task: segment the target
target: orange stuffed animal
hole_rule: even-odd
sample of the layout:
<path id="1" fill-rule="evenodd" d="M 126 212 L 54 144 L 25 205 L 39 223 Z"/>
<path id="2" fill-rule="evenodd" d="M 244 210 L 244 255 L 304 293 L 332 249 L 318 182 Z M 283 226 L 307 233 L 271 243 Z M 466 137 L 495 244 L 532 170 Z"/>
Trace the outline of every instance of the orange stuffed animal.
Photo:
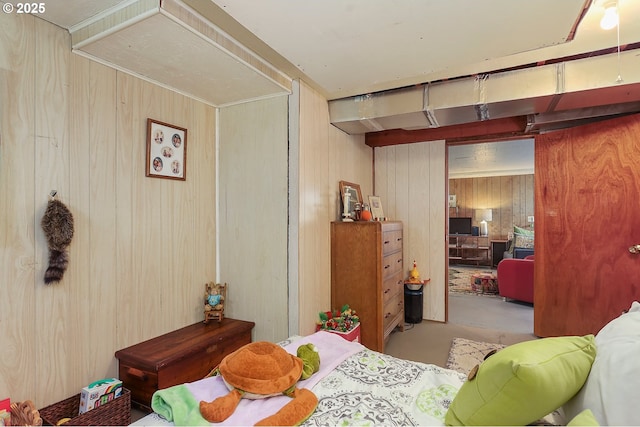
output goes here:
<path id="1" fill-rule="evenodd" d="M 201 401 L 199 406 L 202 417 L 213 423 L 219 423 L 228 418 L 234 411 L 242 398 L 259 399 L 283 394 L 294 398 L 275 414 L 260 421 L 255 425 L 298 425 L 308 418 L 315 410 L 319 400 L 310 390 L 297 388 L 296 384 L 301 379 L 305 362 L 299 357 L 290 354 L 279 345 L 263 341 L 247 344 L 224 358 L 217 369 L 216 374 L 220 374 L 231 392 L 225 396 L 219 397 L 210 402 Z M 313 369 L 312 373 L 319 369 L 319 357 Z"/>

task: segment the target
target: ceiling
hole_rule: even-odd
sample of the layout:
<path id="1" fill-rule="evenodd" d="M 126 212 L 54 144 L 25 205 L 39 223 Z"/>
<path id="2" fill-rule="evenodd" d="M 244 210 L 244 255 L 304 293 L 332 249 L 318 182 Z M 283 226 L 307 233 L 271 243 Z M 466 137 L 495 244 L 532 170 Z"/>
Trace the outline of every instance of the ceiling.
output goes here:
<path id="1" fill-rule="evenodd" d="M 537 0 L 524 3 L 511 0 L 326 0 L 320 1 L 270 0 L 58 0 L 47 4 L 45 13 L 37 16 L 69 30 L 73 51 L 218 107 L 291 93 L 293 80 L 301 79 L 333 103 L 355 103 L 363 96 L 433 83 L 437 83 L 444 99 L 451 99 L 448 83 L 494 71 L 541 65 L 558 58 L 590 56 L 592 52 L 640 43 L 640 0 L 619 0 L 620 30 L 603 31 L 598 26 L 605 0 Z M 421 110 L 411 112 L 420 122 L 400 125 L 392 121 L 382 127 L 377 116 L 375 126 L 352 132 L 359 133 L 402 127 L 406 129 L 437 127 L 448 124 L 425 121 L 423 91 L 418 91 L 414 97 Z M 606 86 L 615 89 L 621 85 L 615 80 L 621 76 L 625 84 L 640 79 L 634 68 L 627 72 L 610 61 L 599 67 L 608 71 Z M 627 88 L 609 103 L 630 100 Z M 528 84 L 513 75 L 509 83 L 521 89 Z M 358 104 L 357 119 L 370 120 L 361 109 L 370 104 Z M 471 108 L 478 110 L 477 94 L 472 93 Z M 627 59 L 637 66 L 637 54 Z M 593 104 L 607 98 L 599 93 Z M 395 111 L 382 111 L 382 115 L 395 116 Z M 633 95 L 631 100 L 640 102 L 640 95 Z M 350 133 L 335 120 L 331 123 Z"/>
<path id="2" fill-rule="evenodd" d="M 448 175 L 449 179 L 517 175 L 534 174 L 534 142 L 532 138 L 508 141 L 470 144 L 454 145 L 448 147 Z"/>

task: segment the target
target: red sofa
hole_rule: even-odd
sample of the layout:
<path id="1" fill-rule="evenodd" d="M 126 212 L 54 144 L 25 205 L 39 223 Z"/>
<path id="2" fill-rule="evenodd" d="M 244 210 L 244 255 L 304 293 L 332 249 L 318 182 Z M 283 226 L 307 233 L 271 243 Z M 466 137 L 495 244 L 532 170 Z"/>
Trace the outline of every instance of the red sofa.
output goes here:
<path id="1" fill-rule="evenodd" d="M 500 261 L 497 268 L 497 275 L 499 295 L 505 298 L 521 301 L 533 304 L 534 292 L 534 256 L 530 255 L 523 259 L 511 258 L 506 258 Z"/>

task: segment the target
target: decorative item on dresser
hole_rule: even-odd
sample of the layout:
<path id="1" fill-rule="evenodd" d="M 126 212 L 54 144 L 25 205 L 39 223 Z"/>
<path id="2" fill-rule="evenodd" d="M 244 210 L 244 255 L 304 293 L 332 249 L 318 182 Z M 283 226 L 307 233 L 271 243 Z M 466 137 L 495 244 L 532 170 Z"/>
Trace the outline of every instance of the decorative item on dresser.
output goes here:
<path id="1" fill-rule="evenodd" d="M 396 221 L 384 222 L 345 222 L 331 222 L 331 304 L 334 309 L 348 304 L 358 308 L 362 344 L 375 351 L 383 352 L 386 338 L 397 327 L 404 331 L 403 224 Z"/>
<path id="2" fill-rule="evenodd" d="M 224 317 L 224 304 L 226 299 L 227 283 L 221 284 L 220 283 L 216 284 L 213 282 L 209 282 L 205 284 L 204 305 L 204 323 L 207 323 L 209 320 L 214 319 L 221 322 Z"/>
<path id="3" fill-rule="evenodd" d="M 358 204 L 360 209 L 362 208 L 363 200 L 360 186 L 361 185 L 345 181 L 339 181 L 339 187 L 342 204 L 342 217 L 344 222 L 351 222 L 355 219 L 359 220 L 356 216 L 356 207 Z"/>
<path id="4" fill-rule="evenodd" d="M 131 400 L 137 406 L 150 412 L 151 398 L 155 391 L 185 382 L 191 382 L 205 377 L 226 355 L 251 342 L 251 332 L 256 323 L 245 321 L 225 318 L 220 322 L 196 323 L 115 352 L 115 356 L 119 361 L 119 378 L 127 389 L 131 390 Z"/>

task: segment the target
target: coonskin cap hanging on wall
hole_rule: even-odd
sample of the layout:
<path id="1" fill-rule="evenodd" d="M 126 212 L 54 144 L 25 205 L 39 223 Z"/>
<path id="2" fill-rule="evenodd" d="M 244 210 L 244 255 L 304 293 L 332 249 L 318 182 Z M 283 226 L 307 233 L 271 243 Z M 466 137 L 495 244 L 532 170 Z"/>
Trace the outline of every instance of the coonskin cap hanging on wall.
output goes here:
<path id="1" fill-rule="evenodd" d="M 61 280 L 68 265 L 68 257 L 66 248 L 71 242 L 74 232 L 74 223 L 73 216 L 66 206 L 61 202 L 55 199 L 55 192 L 52 192 L 52 197 L 48 203 L 41 224 L 48 242 L 49 252 L 49 264 L 44 277 L 45 284 L 50 284 Z"/>

